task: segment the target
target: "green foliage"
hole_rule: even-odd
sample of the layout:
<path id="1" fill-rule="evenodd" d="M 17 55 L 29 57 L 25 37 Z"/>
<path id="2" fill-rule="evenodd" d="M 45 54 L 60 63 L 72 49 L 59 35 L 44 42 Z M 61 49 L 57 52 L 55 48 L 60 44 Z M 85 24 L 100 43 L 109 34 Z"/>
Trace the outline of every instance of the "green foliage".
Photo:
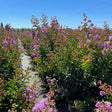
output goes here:
<path id="1" fill-rule="evenodd" d="M 26 76 L 23 76 L 21 65 L 21 61 L 19 57 L 19 52 L 20 52 L 18 48 L 16 37 L 16 35 L 12 30 L 0 29 L 0 37 L 2 37 L 0 41 L 0 111 L 4 112 L 11 108 L 12 108 L 12 104 L 14 103 L 18 104 L 17 110 L 20 111 L 21 111 L 22 107 L 25 108 L 24 100 L 23 95 L 25 87 L 26 89 L 25 80 L 27 79 Z M 16 41 L 12 41 L 16 43 L 16 44 L 11 43 L 12 39 L 14 40 Z M 8 43 L 4 44 L 4 42 L 5 41 Z M 23 101 L 21 104 L 21 100 Z"/>

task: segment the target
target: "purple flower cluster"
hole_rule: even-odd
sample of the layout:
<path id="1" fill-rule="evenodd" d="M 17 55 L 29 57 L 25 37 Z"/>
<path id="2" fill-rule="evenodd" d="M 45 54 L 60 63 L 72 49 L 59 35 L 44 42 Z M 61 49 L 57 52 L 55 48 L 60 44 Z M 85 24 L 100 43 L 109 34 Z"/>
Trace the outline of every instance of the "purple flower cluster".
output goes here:
<path id="1" fill-rule="evenodd" d="M 32 90 L 28 88 L 26 88 L 25 91 L 26 95 L 27 94 L 31 92 L 32 92 Z"/>
<path id="2" fill-rule="evenodd" d="M 50 89 L 54 83 L 59 81 L 55 79 L 57 78 L 55 78 L 51 79 L 51 78 L 47 76 L 46 79 Z"/>
<path id="3" fill-rule="evenodd" d="M 92 22 L 91 24 L 92 28 L 94 25 Z"/>
<path id="4" fill-rule="evenodd" d="M 51 21 L 51 25 L 55 24 L 59 24 L 58 23 L 57 19 L 52 19 Z"/>
<path id="5" fill-rule="evenodd" d="M 34 57 L 38 57 L 39 53 L 38 52 L 39 46 L 39 42 L 41 39 L 40 40 L 38 33 L 40 32 L 36 31 L 35 30 L 34 38 L 32 44 L 34 48 L 31 53 L 31 56 Z"/>
<path id="6" fill-rule="evenodd" d="M 103 96 L 105 95 L 105 92 L 104 91 L 100 91 L 100 95 Z"/>
<path id="7" fill-rule="evenodd" d="M 85 35 L 85 38 L 87 38 L 87 35 Z"/>
<path id="8" fill-rule="evenodd" d="M 93 35 L 94 34 L 89 34 L 89 37 L 92 37 Z"/>
<path id="9" fill-rule="evenodd" d="M 29 95 L 29 100 L 31 100 L 35 97 L 36 98 L 38 98 L 38 92 L 36 91 L 31 90 L 33 89 L 27 88 L 25 90 L 24 97 L 28 95 Z"/>
<path id="10" fill-rule="evenodd" d="M 82 26 L 78 26 L 78 29 L 82 28 L 80 27 Z"/>
<path id="11" fill-rule="evenodd" d="M 104 47 L 107 48 L 111 47 L 110 46 L 110 41 L 105 41 L 104 43 Z"/>
<path id="12" fill-rule="evenodd" d="M 5 45 L 9 44 L 8 43 L 6 39 L 3 41 L 4 46 Z"/>
<path id="13" fill-rule="evenodd" d="M 34 56 L 38 56 L 38 54 L 37 50 L 39 49 L 39 45 L 34 45 L 34 47 L 33 52 L 31 56 L 34 57 Z"/>
<path id="14" fill-rule="evenodd" d="M 88 22 L 91 22 L 91 20 L 88 20 Z"/>
<path id="15" fill-rule="evenodd" d="M 96 37 L 99 41 L 100 40 L 100 36 L 98 35 L 96 35 Z"/>
<path id="16" fill-rule="evenodd" d="M 35 38 L 36 38 L 39 32 L 37 31 L 35 31 Z"/>
<path id="17" fill-rule="evenodd" d="M 30 33 L 32 34 L 33 38 L 36 38 L 39 33 L 39 32 L 33 29 L 32 28 Z"/>
<path id="18" fill-rule="evenodd" d="M 112 40 L 112 36 L 109 36 L 109 40 Z"/>
<path id="19" fill-rule="evenodd" d="M 92 41 L 88 39 L 87 42 L 87 44 L 90 44 L 91 42 Z"/>
<path id="20" fill-rule="evenodd" d="M 10 42 L 11 44 L 16 45 L 15 41 L 12 39 Z"/>
<path id="21" fill-rule="evenodd" d="M 106 53 L 110 51 L 111 53 L 112 51 L 112 45 L 111 44 L 112 36 L 109 36 L 108 40 L 109 38 L 109 41 L 105 41 L 103 45 L 104 49 L 103 47 L 102 53 L 104 56 L 105 51 Z"/>
<path id="22" fill-rule="evenodd" d="M 34 108 L 33 106 L 32 112 L 38 112 L 36 111 L 41 110 L 45 109 L 45 104 L 48 103 L 48 99 L 43 99 L 40 101 L 40 103 L 35 104 Z"/>
<path id="23" fill-rule="evenodd" d="M 42 33 L 48 33 L 49 28 L 46 24 L 46 28 L 45 26 L 43 26 L 41 28 Z"/>
<path id="24" fill-rule="evenodd" d="M 16 45 L 15 41 L 12 39 L 10 41 L 10 37 L 6 37 L 4 41 L 3 42 L 4 45 L 7 45 L 8 43 L 9 40 L 11 44 Z"/>
<path id="25" fill-rule="evenodd" d="M 49 88 L 53 88 L 54 91 L 62 96 L 62 97 L 65 96 L 66 92 L 67 94 L 67 89 L 63 89 L 65 88 L 63 86 L 59 88 L 59 87 L 54 89 L 53 86 L 57 84 L 55 83 L 59 81 L 55 79 L 57 78 L 50 79 L 52 78 L 47 76 L 47 78 L 46 76 L 47 82 L 49 86 Z"/>
<path id="26" fill-rule="evenodd" d="M 50 108 L 48 112 L 56 112 L 54 108 Z"/>

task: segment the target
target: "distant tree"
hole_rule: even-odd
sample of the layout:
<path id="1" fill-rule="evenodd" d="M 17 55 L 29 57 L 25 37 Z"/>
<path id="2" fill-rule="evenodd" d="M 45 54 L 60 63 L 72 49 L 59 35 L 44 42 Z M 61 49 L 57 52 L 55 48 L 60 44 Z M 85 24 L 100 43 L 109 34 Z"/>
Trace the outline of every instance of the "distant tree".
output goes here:
<path id="1" fill-rule="evenodd" d="M 10 30 L 11 27 L 10 24 L 6 24 L 5 27 L 6 30 Z"/>
<path id="2" fill-rule="evenodd" d="M 2 21 L 0 27 L 3 28 L 3 24 Z"/>

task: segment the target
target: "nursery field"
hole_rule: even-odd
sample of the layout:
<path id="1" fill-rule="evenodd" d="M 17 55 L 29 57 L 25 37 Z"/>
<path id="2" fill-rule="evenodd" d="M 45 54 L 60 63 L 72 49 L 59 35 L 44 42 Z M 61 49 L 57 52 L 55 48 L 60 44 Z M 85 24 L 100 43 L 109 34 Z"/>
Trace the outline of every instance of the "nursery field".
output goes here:
<path id="1" fill-rule="evenodd" d="M 8 26 L 5 29 L 2 25 L 0 28 L 0 112 L 112 112 L 112 49 L 112 31 L 105 22 L 104 28 L 97 28 L 92 21 L 83 13 L 83 19 L 80 26 L 76 29 L 66 28 L 60 25 L 54 16 L 49 24 L 45 15 L 41 20 L 42 24 L 40 25 L 38 24 L 38 20 L 33 16 L 31 20 L 33 27 L 32 29 L 24 30 L 17 30 Z M 25 58 L 30 58 L 30 63 L 29 61 Z M 40 90 L 45 92 L 42 93 L 41 94 Z M 26 66 L 25 70 L 23 66 Z"/>

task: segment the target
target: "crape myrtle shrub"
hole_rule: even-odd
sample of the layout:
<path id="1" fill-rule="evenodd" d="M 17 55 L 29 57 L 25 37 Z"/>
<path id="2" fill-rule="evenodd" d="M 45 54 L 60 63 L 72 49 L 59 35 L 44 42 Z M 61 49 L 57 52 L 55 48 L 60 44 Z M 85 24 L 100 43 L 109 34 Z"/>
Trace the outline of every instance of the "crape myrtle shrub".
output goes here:
<path id="1" fill-rule="evenodd" d="M 48 76 L 54 78 L 56 78 L 58 81 L 53 87 L 54 90 L 56 95 L 55 96 L 56 100 L 59 101 L 66 99 L 69 103 L 71 101 L 78 100 L 85 101 L 87 106 L 91 106 L 95 104 L 96 103 L 96 99 L 102 99 L 99 95 L 99 90 L 97 84 L 96 84 L 98 80 L 102 80 L 102 81 L 111 85 L 112 85 L 112 68 L 111 70 L 112 62 L 112 31 L 108 29 L 110 28 L 105 24 L 104 29 L 102 29 L 95 27 L 91 20 L 87 20 L 87 16 L 84 14 L 84 18 L 81 26 L 78 27 L 78 30 L 71 30 L 62 28 L 59 24 L 56 18 L 52 18 L 50 25 L 49 26 L 45 18 L 42 24 L 39 29 L 37 18 L 35 22 L 35 17 L 32 18 L 33 22 L 32 22 L 37 29 L 35 32 L 32 43 L 29 43 L 33 46 L 33 50 L 32 47 L 30 51 L 31 57 L 32 57 L 34 62 L 37 63 L 35 68 L 38 72 L 40 76 L 45 83 L 49 85 L 50 84 L 46 82 L 46 77 Z"/>
<path id="2" fill-rule="evenodd" d="M 18 109 L 19 112 L 23 106 L 25 109 L 24 103 L 23 103 L 21 102 L 22 98 L 21 99 L 24 90 L 25 88 L 25 84 L 23 77 L 20 64 L 21 60 L 19 59 L 19 55 L 20 51 L 18 49 L 16 34 L 12 30 L 8 29 L 0 28 L 0 111 L 3 112 L 7 112 L 8 110 L 8 109 L 12 108 L 12 104 L 15 103 L 21 106 Z M 20 80 L 22 80 L 23 78 L 23 81 Z M 23 101 L 24 102 L 24 98 Z"/>

